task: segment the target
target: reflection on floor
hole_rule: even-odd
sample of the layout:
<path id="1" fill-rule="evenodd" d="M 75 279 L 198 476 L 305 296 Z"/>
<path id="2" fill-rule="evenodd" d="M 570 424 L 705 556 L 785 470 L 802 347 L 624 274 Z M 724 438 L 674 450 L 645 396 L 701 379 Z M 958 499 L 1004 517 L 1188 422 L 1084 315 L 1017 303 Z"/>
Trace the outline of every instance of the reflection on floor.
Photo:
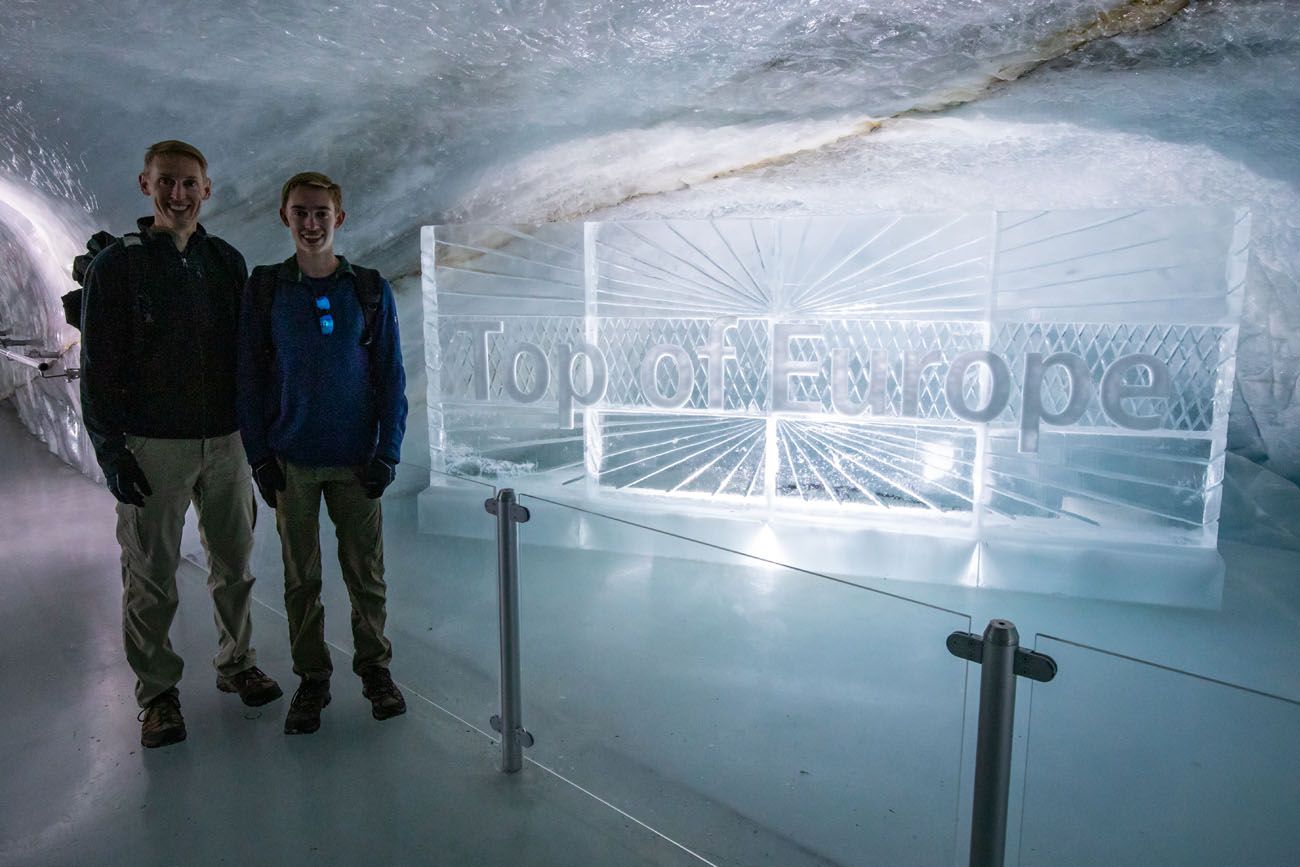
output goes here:
<path id="1" fill-rule="evenodd" d="M 5 697 L 0 726 L 0 865 L 354 865 L 413 864 L 535 865 L 700 863 L 650 831 L 531 765 L 510 778 L 495 771 L 499 752 L 482 734 L 436 708 L 409 684 L 410 659 L 395 661 L 394 674 L 407 688 L 409 714 L 383 723 L 373 721 L 345 653 L 337 650 L 334 699 L 316 736 L 285 737 L 281 729 L 288 698 L 256 710 L 216 691 L 209 659 L 215 648 L 208 600 L 200 570 L 188 565 L 179 579 L 182 603 L 171 639 L 188 664 L 181 688 L 189 739 L 160 751 L 141 749 L 130 673 L 121 654 L 118 564 L 111 495 L 64 465 L 26 432 L 9 406 L 0 407 L 0 453 L 5 454 L 0 504 L 0 693 Z M 260 604 L 253 613 L 260 665 L 292 690 L 285 623 L 274 610 Z M 276 573 L 263 571 L 259 599 L 275 601 Z M 331 597 L 326 609 L 336 622 L 346 623 L 345 602 Z"/>
<path id="2" fill-rule="evenodd" d="M 1240 863 L 1238 853 L 1249 849 L 1251 865 L 1299 864 L 1300 831 L 1290 817 L 1300 788 L 1300 552 L 1224 543 L 1227 577 L 1221 605 L 1213 609 L 1160 606 L 899 580 L 840 580 L 778 565 L 798 553 L 755 546 L 769 563 L 683 537 L 701 529 L 671 520 L 677 536 L 652 530 L 653 514 L 624 515 L 642 526 L 575 508 L 607 506 L 529 496 L 527 479 L 517 483 L 532 519 L 520 528 L 527 725 L 545 733 L 530 754 L 619 804 L 636 804 L 635 815 L 716 860 L 746 839 L 743 825 L 775 837 L 781 864 L 961 864 L 968 830 L 979 670 L 954 660 L 943 647 L 946 635 L 1004 617 L 1018 624 L 1022 643 L 1053 655 L 1061 669 L 1048 685 L 1021 680 L 1015 733 L 1007 862 L 1025 865 L 1196 864 Z M 482 491 L 456 495 L 455 486 L 428 498 L 427 526 L 443 526 L 473 512 Z M 693 820 L 721 803 L 742 819 L 741 828 Z M 465 605 L 441 585 L 427 592 Z"/>

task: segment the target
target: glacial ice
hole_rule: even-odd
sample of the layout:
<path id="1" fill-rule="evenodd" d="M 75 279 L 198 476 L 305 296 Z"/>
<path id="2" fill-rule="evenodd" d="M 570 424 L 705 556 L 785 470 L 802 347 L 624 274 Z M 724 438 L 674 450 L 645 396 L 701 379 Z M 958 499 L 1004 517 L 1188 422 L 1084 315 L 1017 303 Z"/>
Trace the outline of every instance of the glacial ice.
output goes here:
<path id="1" fill-rule="evenodd" d="M 785 4 L 737 1 L 700 9 L 672 0 L 615 8 L 574 2 L 341 5 L 312 20 L 305 4 L 97 3 L 73 0 L 53 14 L 34 3 L 8 3 L 0 13 L 0 58 L 7 73 L 0 98 L 0 221 L 8 253 L 0 264 L 0 326 L 75 361 L 76 337 L 59 326 L 57 296 L 71 286 L 64 274 L 71 253 L 93 228 L 129 229 L 143 204 L 132 182 L 140 151 L 149 140 L 181 134 L 206 148 L 216 185 L 204 222 L 260 262 L 284 255 L 274 193 L 287 170 L 313 165 L 345 179 L 352 218 L 341 240 L 350 254 L 398 276 L 419 272 L 417 226 L 436 223 L 836 215 L 877 211 L 1093 208 L 1215 204 L 1251 208 L 1254 244 L 1241 336 L 1229 447 L 1293 481 L 1299 478 L 1300 268 L 1298 121 L 1293 83 L 1300 75 L 1300 10 L 1283 0 L 1235 4 L 1152 2 L 1125 14 L 1101 14 L 1118 4 L 1099 0 Z M 91 472 L 77 428 L 75 394 L 62 381 L 34 378 L 25 365 L 1 359 L 6 393 L 59 453 Z M 169 37 L 176 32 L 196 33 L 193 56 L 178 66 Z M 409 280 L 402 309 L 418 316 L 416 280 Z M 33 225 L 54 244 L 29 242 Z"/>
<path id="2" fill-rule="evenodd" d="M 1057 537 L 1213 547 L 1217 536 L 1225 439 L 1249 241 L 1249 215 L 1241 208 L 1167 208 L 1094 211 L 872 214 L 868 216 L 431 227 L 424 236 L 426 314 L 438 339 L 428 347 L 434 469 L 586 494 L 593 504 L 649 496 L 691 512 L 711 508 L 911 522 L 914 530 L 1023 530 L 1032 525 Z"/>

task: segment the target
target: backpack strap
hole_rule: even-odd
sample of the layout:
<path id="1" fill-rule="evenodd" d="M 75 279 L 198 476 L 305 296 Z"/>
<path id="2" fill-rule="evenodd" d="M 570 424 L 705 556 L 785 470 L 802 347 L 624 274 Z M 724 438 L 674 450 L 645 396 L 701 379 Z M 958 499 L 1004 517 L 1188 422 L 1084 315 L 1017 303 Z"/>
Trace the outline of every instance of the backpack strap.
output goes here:
<path id="1" fill-rule="evenodd" d="M 258 338 L 257 354 L 261 357 L 265 370 L 269 370 L 274 357 L 274 346 L 271 336 L 271 314 L 276 288 L 279 265 L 263 265 L 254 267 L 249 279 L 254 315 L 254 321 L 262 330 Z"/>
<path id="2" fill-rule="evenodd" d="M 239 276 L 242 272 L 247 280 L 246 264 L 242 256 L 232 245 L 220 238 L 210 235 L 206 237 L 216 251 L 227 271 L 234 281 L 236 305 L 241 301 L 244 285 Z"/>
<path id="3" fill-rule="evenodd" d="M 355 288 L 357 299 L 363 313 L 363 328 L 360 345 L 371 347 L 373 353 L 375 326 L 382 301 L 382 287 L 383 279 L 378 270 L 352 265 L 355 276 Z"/>
<path id="4" fill-rule="evenodd" d="M 137 322 L 141 323 L 147 331 L 154 325 L 150 300 L 142 290 L 145 272 L 145 259 L 142 239 L 139 233 L 127 233 L 121 237 L 120 242 L 127 255 L 128 274 L 127 281 L 131 302 L 137 314 Z"/>
<path id="5" fill-rule="evenodd" d="M 359 344 L 367 348 L 369 359 L 369 378 L 372 392 L 379 394 L 379 372 L 375 354 L 379 348 L 375 341 L 376 325 L 382 302 L 383 277 L 378 270 L 353 265 L 355 293 L 363 315 L 363 330 Z"/>
<path id="6" fill-rule="evenodd" d="M 147 273 L 146 254 L 140 233 L 126 233 L 119 241 L 126 253 L 127 265 L 127 285 L 129 301 L 134 311 L 133 326 L 139 329 L 134 336 L 135 350 L 137 363 L 150 363 L 157 352 L 157 325 L 153 315 L 151 298 L 143 289 Z"/>

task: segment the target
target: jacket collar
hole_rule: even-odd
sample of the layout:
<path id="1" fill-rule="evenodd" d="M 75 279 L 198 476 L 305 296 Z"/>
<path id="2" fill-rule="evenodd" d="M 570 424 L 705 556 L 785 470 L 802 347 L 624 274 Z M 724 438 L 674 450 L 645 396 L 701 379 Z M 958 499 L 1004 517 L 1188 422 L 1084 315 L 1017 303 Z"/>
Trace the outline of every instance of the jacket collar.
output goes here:
<path id="1" fill-rule="evenodd" d="M 149 240 L 162 236 L 166 236 L 170 238 L 169 234 L 165 232 L 154 230 L 155 216 L 145 216 L 137 219 L 137 226 L 140 234 L 144 239 Z M 201 223 L 198 223 L 191 237 L 201 239 L 207 235 L 205 228 Z"/>
<path id="2" fill-rule="evenodd" d="M 290 256 L 281 263 L 278 272 L 278 278 L 291 282 L 306 284 L 307 278 L 302 272 L 295 255 Z M 352 266 L 345 257 L 336 254 L 338 259 L 338 265 L 331 277 L 335 279 L 344 274 L 355 276 Z"/>

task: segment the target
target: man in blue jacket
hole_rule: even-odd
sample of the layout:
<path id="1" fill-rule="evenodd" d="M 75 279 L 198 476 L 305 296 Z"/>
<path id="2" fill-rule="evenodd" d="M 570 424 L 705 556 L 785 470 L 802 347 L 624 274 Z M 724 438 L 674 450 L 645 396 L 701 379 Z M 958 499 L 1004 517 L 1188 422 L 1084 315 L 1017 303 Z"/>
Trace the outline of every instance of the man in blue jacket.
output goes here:
<path id="1" fill-rule="evenodd" d="M 339 561 L 352 605 L 353 670 L 360 677 L 375 720 L 404 714 L 406 702 L 387 670 L 393 652 L 384 632 L 386 609 L 380 496 L 395 477 L 407 412 L 397 319 L 391 287 L 377 272 L 356 266 L 334 253 L 334 234 L 344 221 L 341 188 L 323 173 L 307 172 L 294 175 L 282 188 L 280 217 L 290 230 L 297 252 L 281 264 L 256 268 L 245 289 L 240 320 L 237 406 L 241 434 L 257 487 L 266 503 L 275 509 L 285 573 L 285 600 L 294 670 L 302 678 L 284 723 L 287 734 L 312 733 L 319 728 L 321 711 L 330 701 L 331 658 L 325 641 L 318 516 L 322 497 L 337 531 Z"/>
<path id="2" fill-rule="evenodd" d="M 282 695 L 277 683 L 256 667 L 251 640 L 250 601 L 254 579 L 249 571 L 255 503 L 236 426 L 234 349 L 240 298 L 246 276 L 245 260 L 232 246 L 205 231 L 197 217 L 212 191 L 205 158 L 197 148 L 179 140 L 165 140 L 149 147 L 137 184 L 153 205 L 153 216 L 138 220 L 139 230 L 104 248 L 87 269 L 82 317 L 81 394 L 83 420 L 109 488 L 117 500 L 117 536 L 122 551 L 124 648 L 135 675 L 144 747 L 162 747 L 187 738 L 178 692 L 184 662 L 171 645 L 168 633 L 178 605 L 176 578 L 185 513 L 194 505 L 210 569 L 208 580 L 218 634 L 217 687 L 256 707 Z"/>

